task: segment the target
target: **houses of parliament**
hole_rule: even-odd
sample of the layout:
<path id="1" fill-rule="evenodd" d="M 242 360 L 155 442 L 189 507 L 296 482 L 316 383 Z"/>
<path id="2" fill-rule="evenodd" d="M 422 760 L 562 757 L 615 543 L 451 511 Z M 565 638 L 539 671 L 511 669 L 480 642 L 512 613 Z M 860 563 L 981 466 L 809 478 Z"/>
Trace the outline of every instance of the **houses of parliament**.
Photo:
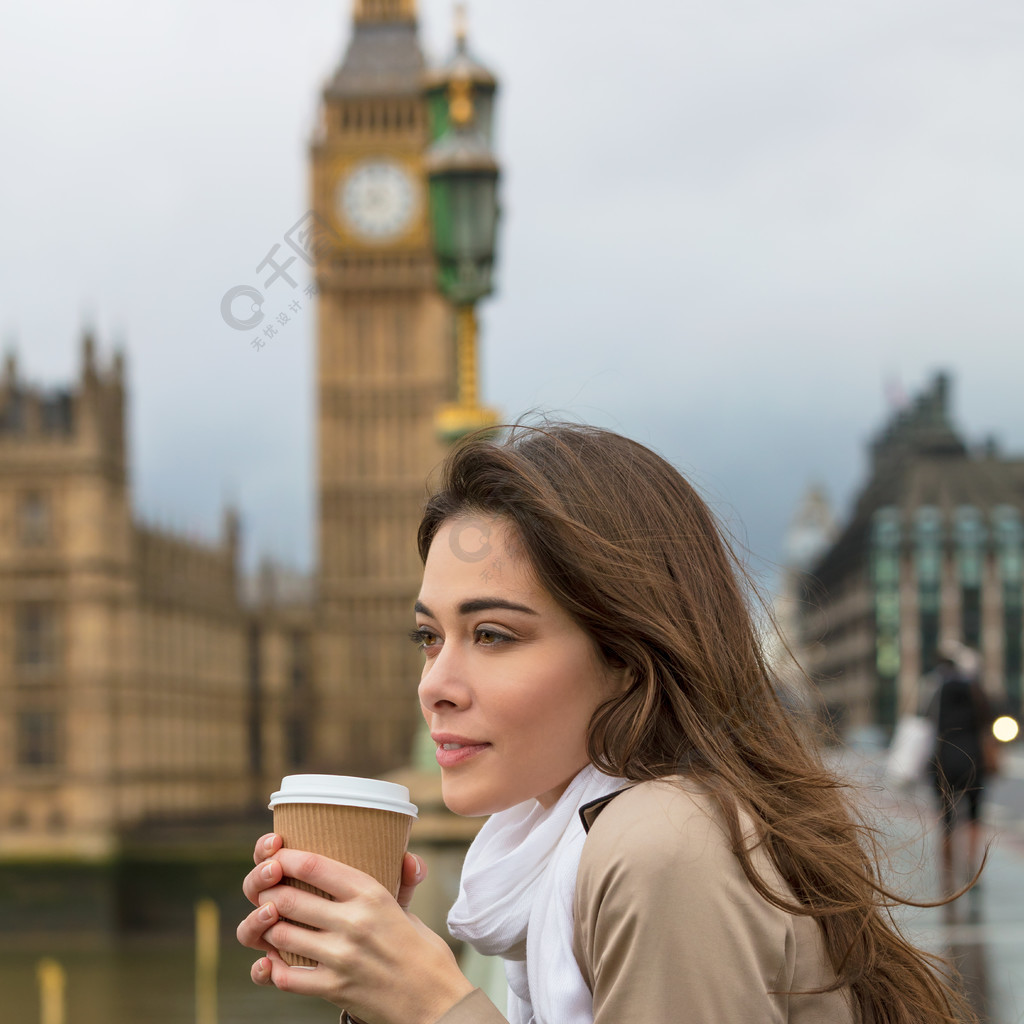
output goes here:
<path id="1" fill-rule="evenodd" d="M 226 509 L 219 541 L 201 544 L 144 524 L 135 512 L 126 462 L 124 357 L 99 360 L 96 339 L 83 337 L 77 379 L 67 388 L 45 390 L 26 386 L 15 353 L 7 354 L 0 391 L 0 862 L 53 859 L 102 862 L 117 857 L 124 836 L 153 822 L 211 822 L 262 808 L 284 774 L 306 770 L 377 776 L 408 763 L 417 726 L 419 655 L 404 639 L 420 578 L 415 533 L 429 473 L 444 456 L 436 415 L 457 393 L 454 313 L 437 289 L 424 160 L 429 139 L 427 70 L 419 44 L 414 0 L 354 0 L 349 45 L 321 96 L 319 123 L 309 147 L 313 214 L 330 228 L 331 245 L 317 247 L 315 271 L 319 306 L 315 358 L 318 546 L 315 576 L 300 588 L 269 571 L 247 588 L 240 565 L 240 511 Z M 454 58 L 464 73 L 476 68 L 462 45 Z"/>

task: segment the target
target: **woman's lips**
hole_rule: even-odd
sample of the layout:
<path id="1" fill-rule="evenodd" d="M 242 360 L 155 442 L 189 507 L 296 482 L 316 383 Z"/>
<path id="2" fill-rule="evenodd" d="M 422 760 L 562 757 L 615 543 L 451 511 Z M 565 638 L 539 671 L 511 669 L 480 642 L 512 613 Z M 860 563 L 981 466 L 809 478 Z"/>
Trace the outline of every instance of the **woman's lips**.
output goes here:
<path id="1" fill-rule="evenodd" d="M 458 743 L 454 741 L 439 742 L 436 752 L 436 758 L 439 765 L 443 768 L 449 768 L 462 763 L 478 755 L 489 747 L 490 743 Z"/>

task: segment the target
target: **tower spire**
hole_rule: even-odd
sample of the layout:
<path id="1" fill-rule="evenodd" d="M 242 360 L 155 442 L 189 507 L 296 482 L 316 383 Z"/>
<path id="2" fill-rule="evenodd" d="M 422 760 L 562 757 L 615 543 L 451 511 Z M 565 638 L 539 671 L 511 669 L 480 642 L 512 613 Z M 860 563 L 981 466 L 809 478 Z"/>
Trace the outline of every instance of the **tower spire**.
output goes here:
<path id="1" fill-rule="evenodd" d="M 82 370 L 84 378 L 91 378 L 95 376 L 96 368 L 95 358 L 96 352 L 95 332 L 91 325 L 87 325 L 83 330 L 81 345 L 82 357 Z"/>
<path id="2" fill-rule="evenodd" d="M 354 13 L 354 19 L 356 23 L 379 23 L 416 21 L 416 0 L 355 0 Z"/>
<path id="3" fill-rule="evenodd" d="M 468 31 L 468 23 L 466 7 L 465 3 L 459 3 L 455 5 L 454 14 L 454 30 L 456 49 L 460 52 L 465 51 Z"/>

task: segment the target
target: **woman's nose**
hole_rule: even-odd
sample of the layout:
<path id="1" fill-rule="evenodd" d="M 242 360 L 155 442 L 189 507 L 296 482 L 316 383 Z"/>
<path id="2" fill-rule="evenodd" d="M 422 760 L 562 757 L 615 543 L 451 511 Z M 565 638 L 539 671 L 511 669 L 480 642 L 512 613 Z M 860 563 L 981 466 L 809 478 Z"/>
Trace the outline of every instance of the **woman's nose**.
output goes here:
<path id="1" fill-rule="evenodd" d="M 436 710 L 465 707 L 470 699 L 464 676 L 464 670 L 454 645 L 443 645 L 440 651 L 426 662 L 418 689 L 419 700 L 424 710 Z"/>

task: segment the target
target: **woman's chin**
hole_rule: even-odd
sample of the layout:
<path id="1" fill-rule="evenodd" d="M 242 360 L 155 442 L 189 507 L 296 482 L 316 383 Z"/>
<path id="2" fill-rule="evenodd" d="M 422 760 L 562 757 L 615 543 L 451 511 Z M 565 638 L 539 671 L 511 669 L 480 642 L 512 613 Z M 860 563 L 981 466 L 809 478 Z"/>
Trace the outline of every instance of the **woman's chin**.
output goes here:
<path id="1" fill-rule="evenodd" d="M 457 815 L 464 817 L 477 817 L 490 815 L 506 807 L 492 795 L 477 791 L 462 785 L 447 783 L 442 780 L 442 799 L 448 810 Z"/>
<path id="2" fill-rule="evenodd" d="M 474 801 L 456 797 L 450 798 L 445 795 L 444 800 L 445 805 L 450 812 L 459 816 L 466 817 L 475 817 L 486 816 L 494 812 L 482 808 Z"/>

